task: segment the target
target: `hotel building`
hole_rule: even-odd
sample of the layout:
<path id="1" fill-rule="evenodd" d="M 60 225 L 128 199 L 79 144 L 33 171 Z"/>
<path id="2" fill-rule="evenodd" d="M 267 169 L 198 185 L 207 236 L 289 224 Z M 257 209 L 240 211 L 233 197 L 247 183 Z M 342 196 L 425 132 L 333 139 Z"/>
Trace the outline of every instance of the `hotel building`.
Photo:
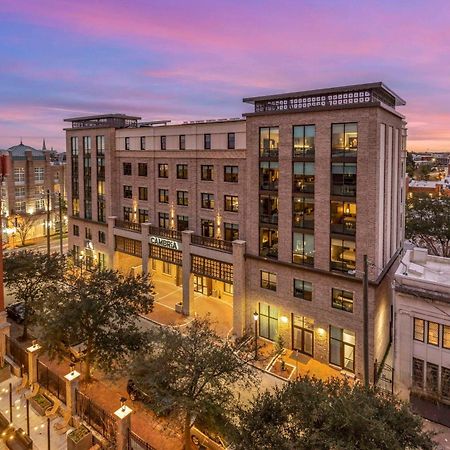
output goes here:
<path id="1" fill-rule="evenodd" d="M 72 127 L 66 129 L 68 175 L 69 247 L 88 267 L 94 264 L 170 277 L 174 285 L 182 286 L 182 303 L 178 306 L 186 315 L 195 312 L 194 291 L 232 303 L 232 325 L 234 334 L 240 336 L 254 329 L 254 312 L 258 312 L 258 332 L 262 339 L 274 340 L 279 334 L 283 336 L 287 347 L 325 364 L 363 378 L 363 255 L 368 257 L 369 364 L 382 360 L 390 342 L 391 300 L 389 275 L 393 270 L 402 246 L 403 236 L 405 121 L 396 108 L 406 103 L 381 82 L 243 99 L 255 108 L 241 119 L 197 121 L 174 124 L 167 122 L 141 122 L 139 117 L 116 114 L 69 118 Z"/>

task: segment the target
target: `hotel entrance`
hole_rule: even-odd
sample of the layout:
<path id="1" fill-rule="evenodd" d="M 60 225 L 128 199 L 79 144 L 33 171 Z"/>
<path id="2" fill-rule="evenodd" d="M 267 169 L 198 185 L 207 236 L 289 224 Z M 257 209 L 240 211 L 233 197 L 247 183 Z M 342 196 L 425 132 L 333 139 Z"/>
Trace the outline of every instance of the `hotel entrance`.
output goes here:
<path id="1" fill-rule="evenodd" d="M 204 276 L 194 275 L 194 292 L 202 294 L 207 296 L 211 295 L 212 291 L 212 280 Z"/>

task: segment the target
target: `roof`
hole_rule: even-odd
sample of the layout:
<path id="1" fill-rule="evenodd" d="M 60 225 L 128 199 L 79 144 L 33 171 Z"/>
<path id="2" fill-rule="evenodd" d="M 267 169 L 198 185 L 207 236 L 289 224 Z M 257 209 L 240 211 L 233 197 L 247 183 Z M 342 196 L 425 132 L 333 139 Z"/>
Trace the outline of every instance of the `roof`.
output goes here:
<path id="1" fill-rule="evenodd" d="M 25 145 L 21 143 L 19 145 L 13 146 L 7 149 L 13 159 L 24 159 L 26 156 L 26 152 L 31 152 L 34 159 L 45 159 L 45 154 L 42 150 L 38 150 L 30 146 Z"/>
<path id="2" fill-rule="evenodd" d="M 110 113 L 108 114 L 103 114 L 87 116 L 83 116 L 68 118 L 64 119 L 65 122 L 79 121 L 88 120 L 99 119 L 118 118 L 132 120 L 140 120 L 141 118 L 142 117 L 128 115 L 119 113 Z"/>

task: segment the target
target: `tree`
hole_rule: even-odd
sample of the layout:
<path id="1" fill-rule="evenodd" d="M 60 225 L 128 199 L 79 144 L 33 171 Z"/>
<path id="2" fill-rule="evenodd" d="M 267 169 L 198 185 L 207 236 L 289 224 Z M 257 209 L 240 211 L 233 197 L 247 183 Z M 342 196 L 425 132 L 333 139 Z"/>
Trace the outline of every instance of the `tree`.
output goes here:
<path id="1" fill-rule="evenodd" d="M 414 161 L 413 157 L 412 152 L 407 152 L 406 159 L 406 171 L 408 175 L 410 178 L 414 178 L 414 174 L 416 167 L 415 161 Z"/>
<path id="2" fill-rule="evenodd" d="M 139 327 L 140 314 L 146 314 L 152 311 L 154 299 L 154 288 L 148 276 L 124 275 L 115 270 L 95 268 L 92 272 L 86 271 L 81 275 L 72 271 L 67 273 L 63 283 L 53 286 L 47 290 L 47 299 L 39 321 L 40 327 L 40 341 L 52 359 L 61 357 L 65 351 L 61 348 L 61 341 L 69 344 L 84 343 L 85 351 L 81 361 L 84 365 L 84 381 L 90 381 L 92 364 L 96 365 L 104 371 L 110 371 L 120 367 L 128 361 L 129 354 L 145 347 L 148 341 L 147 333 Z"/>
<path id="3" fill-rule="evenodd" d="M 138 356 L 133 366 L 132 373 L 135 381 L 139 387 L 153 398 L 172 399 L 175 410 L 183 416 L 183 430 L 186 450 L 190 448 L 190 429 L 193 419 L 197 416 L 212 418 L 227 416 L 236 400 L 236 388 L 247 388 L 257 379 L 254 370 L 246 361 L 252 356 L 243 354 L 239 357 L 235 346 L 228 340 L 222 340 L 211 327 L 210 319 L 195 318 L 182 333 L 179 329 L 163 327 L 152 332 L 152 344 L 148 352 Z M 226 423 L 225 419 L 221 421 L 222 425 Z"/>
<path id="4" fill-rule="evenodd" d="M 430 174 L 432 171 L 432 165 L 428 164 L 421 164 L 419 167 L 418 171 L 418 175 L 420 180 L 425 180 L 425 181 L 429 180 Z"/>
<path id="5" fill-rule="evenodd" d="M 39 218 L 39 215 L 27 214 L 19 214 L 18 217 L 17 224 L 14 226 L 21 242 L 21 245 L 24 246 L 26 242 L 27 237 L 29 233 L 35 225 Z"/>
<path id="6" fill-rule="evenodd" d="M 256 450 L 268 450 L 315 449 L 319 450 L 340 449 L 388 450 L 395 449 L 420 449 L 427 450 L 435 447 L 431 439 L 432 435 L 422 431 L 422 419 L 412 413 L 407 405 L 388 393 L 384 393 L 374 387 L 366 388 L 358 383 L 352 385 L 345 381 L 334 378 L 327 381 L 323 381 L 305 376 L 276 389 L 272 392 L 264 392 L 255 397 L 251 404 L 240 409 L 236 433 L 232 438 L 237 449 Z"/>
<path id="7" fill-rule="evenodd" d="M 28 328 L 31 323 L 35 322 L 35 311 L 41 308 L 43 303 L 48 286 L 60 281 L 63 277 L 65 269 L 65 258 L 58 254 L 53 254 L 49 257 L 45 254 L 33 251 L 25 250 L 11 253 L 6 256 L 4 262 L 4 281 L 5 285 L 11 292 L 17 300 L 24 302 L 24 313 L 23 332 L 22 339 L 28 339 Z"/>
<path id="8" fill-rule="evenodd" d="M 405 218 L 406 224 L 406 238 L 411 240 L 414 245 L 421 246 L 426 246 L 431 254 L 446 257 L 450 257 L 450 197 L 444 197 L 432 198 L 423 194 L 422 196 L 415 196 L 407 201 Z"/>

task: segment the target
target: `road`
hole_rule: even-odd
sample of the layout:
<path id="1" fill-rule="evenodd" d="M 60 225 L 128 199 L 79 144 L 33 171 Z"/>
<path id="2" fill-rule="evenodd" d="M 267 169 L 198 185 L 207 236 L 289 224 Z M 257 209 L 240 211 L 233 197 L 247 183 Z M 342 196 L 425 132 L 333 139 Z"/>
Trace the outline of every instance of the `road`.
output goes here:
<path id="1" fill-rule="evenodd" d="M 8 249 L 4 251 L 5 256 L 6 255 L 11 252 L 15 251 L 30 250 L 44 252 L 44 254 L 47 250 L 47 244 L 45 240 L 44 240 L 36 244 L 30 245 L 23 247 L 17 247 L 13 249 Z M 52 253 L 60 251 L 60 243 L 58 237 L 52 237 L 50 243 L 50 248 Z M 63 237 L 63 252 L 67 254 L 68 248 L 68 241 L 67 237 Z"/>

